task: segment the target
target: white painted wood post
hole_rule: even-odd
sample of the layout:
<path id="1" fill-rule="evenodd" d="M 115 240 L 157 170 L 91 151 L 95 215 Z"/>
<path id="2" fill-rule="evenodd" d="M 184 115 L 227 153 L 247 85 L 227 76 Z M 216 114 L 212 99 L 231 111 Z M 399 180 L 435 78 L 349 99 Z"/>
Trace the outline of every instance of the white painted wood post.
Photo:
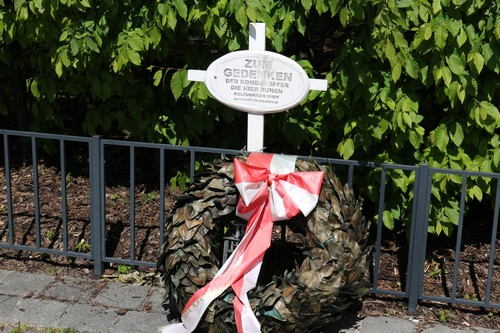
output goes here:
<path id="1" fill-rule="evenodd" d="M 260 151 L 264 149 L 264 114 L 256 114 L 248 113 L 247 128 L 247 151 L 251 152 L 256 151 Z M 260 50 L 265 51 L 265 23 L 251 23 L 249 33 L 249 50 Z"/>

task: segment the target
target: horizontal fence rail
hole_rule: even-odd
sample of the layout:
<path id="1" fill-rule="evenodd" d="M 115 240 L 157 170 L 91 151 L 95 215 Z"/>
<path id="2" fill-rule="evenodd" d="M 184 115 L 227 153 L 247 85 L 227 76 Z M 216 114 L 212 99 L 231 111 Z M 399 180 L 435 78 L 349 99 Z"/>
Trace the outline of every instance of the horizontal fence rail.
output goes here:
<path id="1" fill-rule="evenodd" d="M 92 260 L 95 276 L 103 275 L 105 264 L 147 267 L 155 267 L 164 235 L 167 206 L 167 193 L 171 179 L 182 179 L 182 174 L 188 174 L 191 181 L 198 171 L 203 169 L 202 161 L 211 161 L 222 156 L 235 156 L 243 152 L 237 150 L 135 142 L 104 139 L 99 136 L 81 137 L 5 130 L 0 130 L 0 172 L 0 216 L 0 248 Z M 499 280 L 497 239 L 500 204 L 500 174 L 435 168 L 423 164 L 415 166 L 344 160 L 321 157 L 313 157 L 318 163 L 331 165 L 337 175 L 353 187 L 369 173 L 377 186 L 372 218 L 382 221 L 386 207 L 386 195 L 392 171 L 410 174 L 415 179 L 412 190 L 411 222 L 409 226 L 406 263 L 399 266 L 401 284 L 398 289 L 380 285 L 380 274 L 383 256 L 384 222 L 375 225 L 371 272 L 372 293 L 407 299 L 410 312 L 415 312 L 419 301 L 433 301 L 489 308 L 500 308 L 500 304 L 492 300 L 493 295 L 500 293 L 500 287 L 492 282 Z M 428 233 L 433 191 L 438 189 L 438 180 L 444 177 L 460 177 L 460 196 L 454 248 L 455 260 L 449 263 L 450 291 L 443 295 L 428 294 L 425 283 L 431 276 L 426 268 L 428 261 Z M 463 298 L 458 279 L 462 255 L 463 229 L 467 200 L 467 182 L 480 177 L 490 183 L 493 201 L 491 229 L 483 231 L 490 236 L 489 251 L 482 289 L 478 287 L 474 297 Z M 50 204 L 40 202 L 41 191 L 45 191 L 41 178 L 46 171 L 43 167 L 46 157 L 59 173 L 60 191 L 57 195 L 58 203 L 52 203 L 53 207 L 61 207 L 58 213 L 45 214 Z M 69 194 L 83 192 L 88 189 L 89 197 L 80 200 L 88 204 L 88 211 L 83 218 L 75 219 L 68 203 Z M 12 179 L 14 164 L 21 153 L 30 156 L 29 173 L 25 179 Z M 137 210 L 145 202 L 156 210 L 148 221 L 136 221 Z M 127 235 L 130 246 L 122 251 L 129 254 L 125 257 L 115 257 L 113 249 L 121 246 L 115 235 Z M 14 202 L 13 190 L 28 186 L 30 194 L 29 203 Z M 126 201 L 128 208 L 126 212 L 110 212 L 114 200 Z M 75 172 L 89 182 L 75 185 L 71 178 Z M 25 225 L 24 236 L 19 238 L 19 225 Z M 47 227 L 49 219 L 56 221 L 54 230 Z M 143 258 L 146 251 L 151 251 L 150 261 Z M 154 241 L 155 250 L 148 249 L 150 239 Z M 151 192 L 144 188 L 145 182 L 151 188 Z M 29 209 L 21 209 L 22 204 L 29 205 Z M 145 233 L 149 238 L 139 239 Z M 43 150 L 45 159 L 39 157 Z M 310 160 L 311 156 L 299 156 Z M 79 233 L 75 239 L 75 228 Z"/>

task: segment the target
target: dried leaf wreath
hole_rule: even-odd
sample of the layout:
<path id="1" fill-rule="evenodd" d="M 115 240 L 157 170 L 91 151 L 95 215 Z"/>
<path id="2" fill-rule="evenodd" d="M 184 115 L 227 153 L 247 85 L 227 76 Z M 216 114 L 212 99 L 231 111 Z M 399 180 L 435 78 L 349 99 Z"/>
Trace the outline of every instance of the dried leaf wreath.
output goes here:
<path id="1" fill-rule="evenodd" d="M 285 239 L 273 236 L 273 245 L 266 253 L 257 287 L 248 294 L 252 308 L 261 324 L 262 332 L 310 332 L 319 331 L 340 318 L 343 311 L 355 303 L 369 291 L 366 276 L 369 248 L 367 244 L 369 223 L 362 214 L 360 202 L 356 199 L 352 189 L 342 184 L 329 167 L 310 161 L 296 160 L 296 171 L 326 171 L 317 207 L 306 217 L 300 216 L 284 222 L 287 226 Z M 162 283 L 165 287 L 164 302 L 174 315 L 178 315 L 191 296 L 213 278 L 221 265 L 223 236 L 230 231 L 235 222 L 244 223 L 235 214 L 238 192 L 234 185 L 234 167 L 232 161 L 226 159 L 217 161 L 210 165 L 211 172 L 199 175 L 193 184 L 182 194 L 176 197 L 176 207 L 168 218 L 162 252 L 158 265 L 162 267 Z M 235 332 L 233 303 L 234 293 L 230 287 L 211 304 L 197 330 L 201 332 Z M 275 226 L 277 233 L 281 227 Z M 246 157 L 237 157 L 244 161 Z"/>

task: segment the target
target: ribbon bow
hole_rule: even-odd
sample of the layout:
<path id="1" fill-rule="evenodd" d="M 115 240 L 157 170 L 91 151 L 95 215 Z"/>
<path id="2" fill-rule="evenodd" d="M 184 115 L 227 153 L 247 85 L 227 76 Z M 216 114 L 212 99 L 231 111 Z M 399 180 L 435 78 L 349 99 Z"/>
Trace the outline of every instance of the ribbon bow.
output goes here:
<path id="1" fill-rule="evenodd" d="M 261 153 L 252 153 L 245 163 L 234 159 L 235 183 L 240 195 L 236 214 L 248 221 L 245 234 L 239 245 L 217 273 L 213 280 L 194 294 L 185 305 L 181 315 L 182 323 L 169 325 L 162 328 L 162 333 L 181 333 L 193 331 L 211 302 L 231 286 L 236 294 L 234 305 L 236 324 L 238 333 L 260 333 L 260 324 L 252 310 L 246 293 L 255 287 L 265 252 L 270 247 L 272 235 L 273 222 L 292 218 L 300 212 L 307 216 L 316 206 L 325 172 L 294 172 L 296 157 Z"/>

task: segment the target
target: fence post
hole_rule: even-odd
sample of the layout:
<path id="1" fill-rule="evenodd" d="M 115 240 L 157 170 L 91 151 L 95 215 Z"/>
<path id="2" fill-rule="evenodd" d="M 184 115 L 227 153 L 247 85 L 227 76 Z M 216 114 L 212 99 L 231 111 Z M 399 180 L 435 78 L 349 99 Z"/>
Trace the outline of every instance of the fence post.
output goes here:
<path id="1" fill-rule="evenodd" d="M 427 239 L 430 201 L 432 181 L 432 175 L 427 164 L 423 163 L 418 167 L 415 183 L 414 198 L 416 202 L 413 207 L 415 208 L 414 219 L 411 226 L 410 241 L 410 250 L 409 255 L 407 279 L 408 297 L 408 311 L 412 314 L 416 312 L 419 298 L 422 293 Z"/>
<path id="2" fill-rule="evenodd" d="M 103 272 L 103 258 L 104 256 L 102 244 L 104 228 L 103 223 L 101 220 L 101 181 L 101 137 L 97 135 L 93 136 L 89 147 L 90 181 L 90 197 L 91 241 L 91 256 L 94 263 L 94 275 L 99 278 Z"/>

